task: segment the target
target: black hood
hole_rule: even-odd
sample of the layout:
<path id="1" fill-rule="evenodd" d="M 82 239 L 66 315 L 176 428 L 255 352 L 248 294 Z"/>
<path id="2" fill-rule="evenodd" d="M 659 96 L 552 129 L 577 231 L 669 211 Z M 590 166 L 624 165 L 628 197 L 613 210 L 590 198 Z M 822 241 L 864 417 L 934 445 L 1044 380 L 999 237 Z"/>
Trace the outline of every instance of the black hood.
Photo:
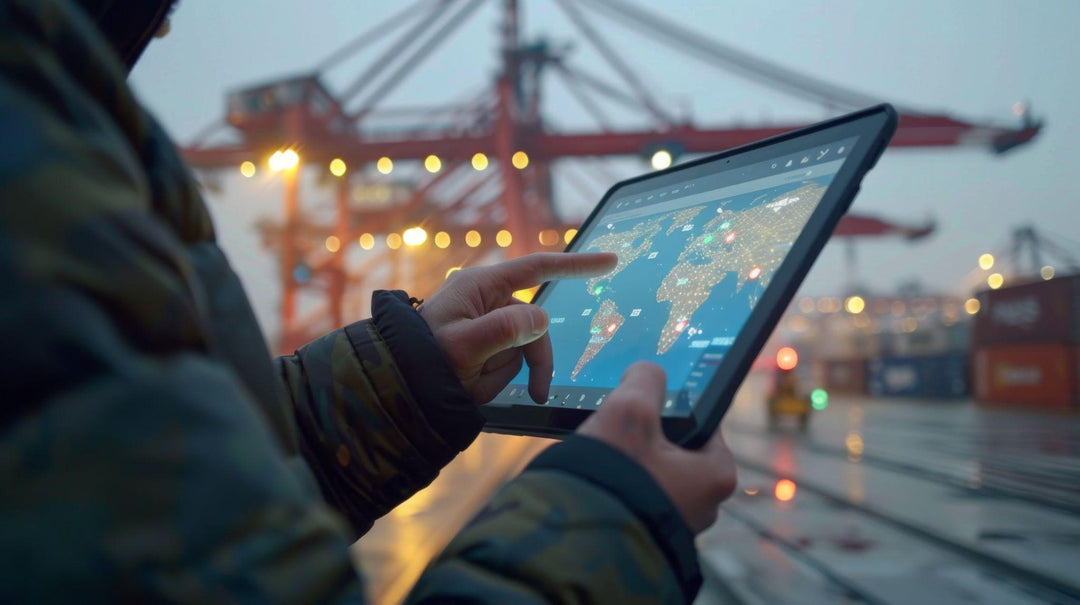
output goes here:
<path id="1" fill-rule="evenodd" d="M 168 15 L 176 0 L 75 0 L 89 15 L 112 45 L 130 71 Z"/>

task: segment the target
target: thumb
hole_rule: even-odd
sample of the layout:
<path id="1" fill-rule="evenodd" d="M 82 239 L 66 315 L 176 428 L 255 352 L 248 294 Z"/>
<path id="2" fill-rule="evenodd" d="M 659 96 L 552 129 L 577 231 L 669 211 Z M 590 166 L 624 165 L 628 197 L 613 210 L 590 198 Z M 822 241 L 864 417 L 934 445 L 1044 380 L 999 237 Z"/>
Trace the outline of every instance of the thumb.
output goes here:
<path id="1" fill-rule="evenodd" d="M 546 312 L 536 305 L 528 304 L 511 304 L 486 313 L 478 318 L 462 322 L 461 329 L 454 334 L 455 346 L 460 346 L 470 360 L 476 363 L 481 363 L 498 353 L 508 349 L 525 345 L 538 339 L 548 330 L 548 318 Z"/>
<path id="2" fill-rule="evenodd" d="M 647 362 L 636 362 L 625 371 L 617 388 L 611 392 L 602 406 L 581 425 L 580 431 L 584 434 L 607 440 L 611 439 L 620 440 L 634 436 L 650 438 L 662 433 L 661 414 L 666 386 L 666 374 L 659 365 Z"/>

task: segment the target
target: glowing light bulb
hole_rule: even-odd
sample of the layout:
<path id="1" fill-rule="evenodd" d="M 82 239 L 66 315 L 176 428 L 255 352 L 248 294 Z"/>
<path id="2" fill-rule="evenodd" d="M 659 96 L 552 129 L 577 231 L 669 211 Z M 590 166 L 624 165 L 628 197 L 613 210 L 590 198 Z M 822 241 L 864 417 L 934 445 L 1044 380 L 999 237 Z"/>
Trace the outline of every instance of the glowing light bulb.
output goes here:
<path id="1" fill-rule="evenodd" d="M 329 170 L 331 174 L 337 177 L 341 177 L 345 175 L 347 168 L 346 164 L 343 159 L 338 158 L 334 158 L 329 165 Z"/>
<path id="2" fill-rule="evenodd" d="M 782 347 L 777 353 L 776 361 L 779 368 L 786 371 L 794 369 L 798 364 L 798 355 L 795 349 L 791 347 Z"/>
<path id="3" fill-rule="evenodd" d="M 482 240 L 481 235 L 477 230 L 471 230 L 466 233 L 465 240 L 466 244 L 470 247 L 474 248 L 480 245 Z"/>
<path id="4" fill-rule="evenodd" d="M 364 233 L 359 237 L 358 242 L 362 249 L 366 250 L 370 250 L 374 247 L 375 241 L 374 236 L 370 233 Z"/>
<path id="5" fill-rule="evenodd" d="M 558 244 L 559 240 L 559 235 L 557 231 L 553 229 L 547 229 L 542 231 L 538 234 L 538 238 L 541 245 L 548 246 L 553 246 Z"/>
<path id="6" fill-rule="evenodd" d="M 653 153 L 651 160 L 652 167 L 656 170 L 662 170 L 671 166 L 673 161 L 673 157 L 669 151 L 661 149 Z"/>
<path id="7" fill-rule="evenodd" d="M 477 171 L 483 171 L 488 167 L 489 163 L 487 156 L 483 153 L 479 152 L 473 155 L 471 159 L 471 164 L 473 168 Z"/>
<path id="8" fill-rule="evenodd" d="M 438 156 L 434 155 L 428 155 L 424 161 L 424 166 L 426 170 L 430 173 L 436 173 L 440 171 L 442 166 L 441 160 Z"/>
<path id="9" fill-rule="evenodd" d="M 337 237 L 332 235 L 327 237 L 325 241 L 325 247 L 328 251 L 332 253 L 336 253 L 340 249 L 341 243 L 340 239 Z"/>
<path id="10" fill-rule="evenodd" d="M 404 230 L 403 234 L 403 240 L 406 245 L 412 247 L 421 245 L 426 241 L 428 236 L 426 231 L 422 228 L 418 226 Z"/>
<path id="11" fill-rule="evenodd" d="M 979 300 L 975 298 L 970 298 L 965 301 L 964 306 L 965 312 L 970 315 L 974 315 L 978 313 L 981 308 L 981 304 Z"/>
<path id="12" fill-rule="evenodd" d="M 861 313 L 865 308 L 865 300 L 861 297 L 856 295 L 850 297 L 846 300 L 845 307 L 848 313 L 855 315 Z"/>
<path id="13" fill-rule="evenodd" d="M 1001 288 L 1004 282 L 1004 278 L 1002 274 L 998 273 L 994 273 L 987 277 L 987 283 L 990 288 L 995 290 Z"/>
<path id="14" fill-rule="evenodd" d="M 376 168 L 378 172 L 385 175 L 391 173 L 393 169 L 393 161 L 388 157 L 383 156 L 379 158 L 376 163 Z"/>
<path id="15" fill-rule="evenodd" d="M 505 248 L 511 245 L 513 239 L 512 235 L 509 231 L 504 229 L 499 231 L 496 235 L 496 242 L 498 246 Z"/>
<path id="16" fill-rule="evenodd" d="M 245 161 L 240 165 L 239 169 L 242 176 L 246 178 L 252 178 L 256 173 L 256 167 L 254 163 L 250 161 Z"/>
<path id="17" fill-rule="evenodd" d="M 569 245 L 577 234 L 579 230 L 571 228 L 566 231 L 564 235 L 564 242 Z"/>
<path id="18" fill-rule="evenodd" d="M 434 238 L 434 242 L 435 246 L 441 249 L 447 248 L 451 243 L 451 238 L 449 234 L 445 232 L 441 231 L 436 234 Z"/>
<path id="19" fill-rule="evenodd" d="M 775 485 L 774 494 L 776 499 L 782 502 L 786 502 L 793 499 L 797 490 L 796 483 L 788 479 L 782 479 Z"/>
<path id="20" fill-rule="evenodd" d="M 512 155 L 511 162 L 514 167 L 520 170 L 526 168 L 529 163 L 529 158 L 526 152 L 522 151 L 517 151 Z"/>
<path id="21" fill-rule="evenodd" d="M 988 270 L 992 268 L 994 264 L 995 260 L 994 256 L 989 253 L 985 253 L 979 256 L 978 263 L 979 267 L 984 270 Z"/>
<path id="22" fill-rule="evenodd" d="M 386 236 L 386 243 L 388 247 L 392 250 L 396 250 L 400 248 L 403 243 L 403 239 L 401 235 L 397 233 L 391 233 Z"/>

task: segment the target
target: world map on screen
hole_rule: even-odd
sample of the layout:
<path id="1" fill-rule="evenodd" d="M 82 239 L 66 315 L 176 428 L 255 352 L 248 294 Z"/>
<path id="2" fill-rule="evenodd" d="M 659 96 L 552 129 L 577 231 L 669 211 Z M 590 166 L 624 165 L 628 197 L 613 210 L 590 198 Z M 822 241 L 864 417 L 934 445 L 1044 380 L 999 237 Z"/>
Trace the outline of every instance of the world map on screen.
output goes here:
<path id="1" fill-rule="evenodd" d="M 657 362 L 667 370 L 668 389 L 680 389 L 706 349 L 722 351 L 729 347 L 823 196 L 833 175 L 827 175 L 648 215 L 607 219 L 601 217 L 578 250 L 613 252 L 620 257 L 615 268 L 604 276 L 557 283 L 545 302 L 555 354 L 555 367 L 552 384 L 615 387 L 624 369 L 641 359 Z"/>

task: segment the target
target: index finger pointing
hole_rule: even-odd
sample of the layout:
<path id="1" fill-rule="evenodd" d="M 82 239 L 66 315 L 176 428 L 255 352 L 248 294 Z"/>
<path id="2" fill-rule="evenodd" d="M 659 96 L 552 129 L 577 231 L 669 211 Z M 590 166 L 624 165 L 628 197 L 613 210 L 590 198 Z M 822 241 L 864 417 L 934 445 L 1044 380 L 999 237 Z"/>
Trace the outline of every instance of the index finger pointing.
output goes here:
<path id="1" fill-rule="evenodd" d="M 509 292 L 534 286 L 555 279 L 577 278 L 601 275 L 613 269 L 619 260 L 615 253 L 535 253 L 486 267 L 486 276 L 497 285 L 507 288 Z"/>

